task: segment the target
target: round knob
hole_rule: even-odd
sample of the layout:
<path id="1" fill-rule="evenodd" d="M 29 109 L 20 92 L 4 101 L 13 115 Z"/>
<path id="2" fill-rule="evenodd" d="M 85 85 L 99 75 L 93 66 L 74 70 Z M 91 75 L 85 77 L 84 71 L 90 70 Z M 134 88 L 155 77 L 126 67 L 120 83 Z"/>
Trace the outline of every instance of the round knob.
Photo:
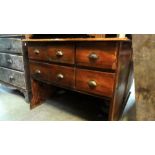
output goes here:
<path id="1" fill-rule="evenodd" d="M 63 74 L 57 74 L 57 79 L 63 79 L 64 78 Z"/>
<path id="2" fill-rule="evenodd" d="M 95 88 L 97 85 L 97 83 L 93 80 L 92 80 L 88 82 L 89 87 L 91 88 Z"/>
<path id="3" fill-rule="evenodd" d="M 98 55 L 94 54 L 96 53 L 92 53 L 89 55 L 89 59 L 93 60 L 97 60 L 98 59 Z"/>
<path id="4" fill-rule="evenodd" d="M 14 78 L 11 74 L 11 76 L 9 76 L 10 81 L 14 80 Z"/>
<path id="5" fill-rule="evenodd" d="M 35 49 L 34 52 L 35 54 L 39 54 L 41 52 L 37 49 Z"/>
<path id="6" fill-rule="evenodd" d="M 56 52 L 56 56 L 61 57 L 63 56 L 63 52 L 59 50 L 59 51 Z"/>
<path id="7" fill-rule="evenodd" d="M 36 74 L 40 74 L 42 72 L 38 69 L 36 69 L 35 72 Z"/>
<path id="8" fill-rule="evenodd" d="M 10 59 L 8 59 L 7 62 L 11 64 L 12 64 L 12 60 Z"/>
<path id="9" fill-rule="evenodd" d="M 10 46 L 12 45 L 10 44 L 7 49 L 9 50 L 13 47 Z"/>

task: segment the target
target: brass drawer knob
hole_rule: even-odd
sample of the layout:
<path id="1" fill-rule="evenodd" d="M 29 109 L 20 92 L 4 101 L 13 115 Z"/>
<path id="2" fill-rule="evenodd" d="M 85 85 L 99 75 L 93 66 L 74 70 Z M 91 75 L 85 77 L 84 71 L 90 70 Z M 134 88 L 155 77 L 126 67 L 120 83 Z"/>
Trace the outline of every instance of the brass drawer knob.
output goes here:
<path id="1" fill-rule="evenodd" d="M 13 63 L 11 59 L 9 59 L 6 61 L 10 64 L 12 64 Z"/>
<path id="2" fill-rule="evenodd" d="M 57 58 L 58 57 L 62 57 L 63 56 L 63 52 L 60 50 L 59 49 L 56 53 Z"/>
<path id="3" fill-rule="evenodd" d="M 94 54 L 96 53 L 92 53 L 89 55 L 89 59 L 92 60 L 97 60 L 99 58 L 98 55 Z"/>
<path id="4" fill-rule="evenodd" d="M 12 76 L 9 76 L 10 81 L 13 81 L 14 79 L 15 78 L 11 75 Z"/>
<path id="5" fill-rule="evenodd" d="M 64 78 L 64 75 L 60 73 L 61 74 L 57 74 L 57 79 L 61 80 L 62 79 Z"/>
<path id="6" fill-rule="evenodd" d="M 35 49 L 34 52 L 35 54 L 39 54 L 41 52 L 37 49 Z"/>
<path id="7" fill-rule="evenodd" d="M 88 82 L 89 87 L 91 88 L 95 88 L 97 85 L 96 81 L 92 80 Z"/>
<path id="8" fill-rule="evenodd" d="M 38 69 L 36 69 L 35 72 L 37 74 L 41 74 L 41 71 Z"/>

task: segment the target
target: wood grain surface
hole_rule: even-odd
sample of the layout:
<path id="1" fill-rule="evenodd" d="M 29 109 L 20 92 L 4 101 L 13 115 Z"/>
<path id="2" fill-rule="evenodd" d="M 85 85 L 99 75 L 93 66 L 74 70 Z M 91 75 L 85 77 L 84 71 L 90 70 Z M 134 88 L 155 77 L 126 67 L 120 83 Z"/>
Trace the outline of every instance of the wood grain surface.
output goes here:
<path id="1" fill-rule="evenodd" d="M 60 43 L 57 43 L 53 44 L 41 46 L 34 44 L 33 45 L 28 47 L 28 52 L 30 60 L 31 59 L 47 61 L 52 62 L 65 63 L 70 64 L 74 64 L 74 57 L 75 51 L 74 44 L 69 43 L 65 44 Z"/>
<path id="2" fill-rule="evenodd" d="M 101 72 L 88 70 L 82 69 L 76 69 L 76 89 L 81 91 L 85 91 L 90 93 L 97 94 L 103 96 L 112 97 L 113 91 L 114 82 L 115 74 L 111 73 Z M 96 83 L 96 87 L 90 87 L 89 84 L 90 81 L 95 81 Z"/>
<path id="3" fill-rule="evenodd" d="M 115 42 L 93 42 L 93 44 L 89 42 L 85 43 L 81 42 L 83 43 L 77 43 L 76 46 L 76 61 L 77 65 L 82 66 L 94 67 L 99 68 L 110 69 L 115 70 L 116 68 L 117 59 L 116 56 L 117 56 L 118 44 Z M 96 59 L 92 57 L 94 56 L 92 55 L 96 56 Z"/>

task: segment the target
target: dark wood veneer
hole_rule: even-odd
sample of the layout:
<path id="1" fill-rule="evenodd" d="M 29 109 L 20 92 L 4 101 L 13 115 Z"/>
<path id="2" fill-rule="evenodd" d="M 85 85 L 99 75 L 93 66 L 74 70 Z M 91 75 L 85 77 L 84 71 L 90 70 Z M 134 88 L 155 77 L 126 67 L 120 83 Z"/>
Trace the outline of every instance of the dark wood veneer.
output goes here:
<path id="1" fill-rule="evenodd" d="M 28 47 L 29 58 L 32 59 L 45 61 L 54 62 L 63 63 L 74 64 L 74 52 L 75 48 L 73 44 L 71 43 L 62 44 L 60 43 L 56 43 L 54 44 L 49 45 L 51 46 L 47 45 L 45 46 L 35 45 Z"/>
<path id="2" fill-rule="evenodd" d="M 76 45 L 76 64 L 82 66 L 86 66 L 99 68 L 110 69 L 115 70 L 116 68 L 116 63 L 117 59 L 116 56 L 118 48 L 118 47 L 116 42 L 94 42 L 93 44 L 90 42 L 81 42 Z"/>
<path id="3" fill-rule="evenodd" d="M 102 72 L 96 71 L 87 70 L 83 69 L 76 69 L 76 89 L 81 91 L 85 91 L 90 93 L 102 95 L 103 96 L 112 97 L 113 91 L 114 82 L 115 74 L 111 73 Z M 90 82 L 93 81 L 96 83 L 96 86 L 92 87 L 89 85 L 89 81 Z"/>
<path id="4" fill-rule="evenodd" d="M 75 73 L 74 68 L 65 66 L 55 65 L 56 64 L 39 63 L 34 61 L 30 61 L 30 68 L 31 76 L 33 76 L 33 78 L 45 81 L 49 81 L 51 83 L 56 83 L 57 85 L 61 85 L 69 87 L 74 88 L 75 78 Z"/>
<path id="5" fill-rule="evenodd" d="M 47 89 L 55 90 L 50 86 L 55 86 L 64 88 L 79 92 L 84 94 L 88 94 L 93 95 L 97 97 L 102 97 L 106 99 L 109 103 L 109 120 L 119 120 L 125 100 L 129 93 L 129 91 L 133 77 L 132 70 L 132 52 L 131 41 L 126 38 L 122 39 L 118 38 L 67 38 L 65 39 L 29 39 L 23 40 L 29 44 L 27 44 L 28 48 L 30 72 L 31 78 L 32 93 L 31 108 L 35 107 L 41 103 L 42 101 L 46 99 L 46 95 Z M 58 56 L 55 54 L 59 51 Z M 40 52 L 34 50 L 36 49 Z"/>

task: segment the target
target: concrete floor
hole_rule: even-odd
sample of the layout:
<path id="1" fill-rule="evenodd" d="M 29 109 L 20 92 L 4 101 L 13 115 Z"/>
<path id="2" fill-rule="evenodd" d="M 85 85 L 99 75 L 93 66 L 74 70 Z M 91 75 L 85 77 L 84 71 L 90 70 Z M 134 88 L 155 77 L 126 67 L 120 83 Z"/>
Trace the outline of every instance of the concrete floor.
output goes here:
<path id="1" fill-rule="evenodd" d="M 72 121 L 93 120 L 107 120 L 107 114 L 106 112 L 108 108 L 108 104 L 103 104 L 103 101 L 99 99 L 85 95 L 68 91 L 67 92 L 61 91 L 56 95 L 41 105 L 32 110 L 29 109 L 29 104 L 25 102 L 24 98 L 22 94 L 16 90 L 9 89 L 2 86 L 0 86 L 0 120 L 3 121 Z M 131 94 L 128 102 L 126 107 L 125 108 L 122 119 L 120 120 L 135 120 L 135 114 L 134 85 L 133 85 Z"/>

